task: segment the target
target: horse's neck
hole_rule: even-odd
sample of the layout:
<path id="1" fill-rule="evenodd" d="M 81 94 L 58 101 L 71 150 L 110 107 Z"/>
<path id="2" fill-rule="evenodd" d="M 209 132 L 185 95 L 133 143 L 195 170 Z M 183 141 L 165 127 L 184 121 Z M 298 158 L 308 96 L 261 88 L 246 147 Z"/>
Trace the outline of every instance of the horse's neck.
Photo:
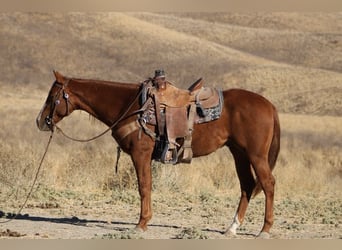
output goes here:
<path id="1" fill-rule="evenodd" d="M 77 103 L 78 109 L 83 110 L 87 112 L 91 115 L 98 119 L 109 126 L 118 119 L 119 115 L 123 112 L 134 99 L 137 93 L 139 87 L 138 84 L 129 84 L 109 82 L 102 81 L 88 80 L 76 79 L 78 80 L 72 80 L 69 85 L 72 93 L 74 94 L 77 99 Z"/>

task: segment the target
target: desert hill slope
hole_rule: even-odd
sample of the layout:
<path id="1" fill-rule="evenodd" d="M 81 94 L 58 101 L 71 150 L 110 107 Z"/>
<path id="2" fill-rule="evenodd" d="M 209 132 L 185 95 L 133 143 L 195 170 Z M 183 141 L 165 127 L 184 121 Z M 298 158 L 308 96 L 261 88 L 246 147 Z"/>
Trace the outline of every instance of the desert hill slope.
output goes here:
<path id="1" fill-rule="evenodd" d="M 278 108 L 280 112 L 340 116 L 342 112 L 342 13 L 336 13 L 269 13 L 247 14 L 212 13 L 51 13 L 0 13 L 0 42 L 0 60 L 1 85 L 30 85 L 46 90 L 53 80 L 51 70 L 56 69 L 69 76 L 133 82 L 138 82 L 153 74 L 154 69 L 162 68 L 166 70 L 168 79 L 180 87 L 185 87 L 202 76 L 208 85 L 225 88 L 242 87 L 262 94 L 271 100 Z"/>

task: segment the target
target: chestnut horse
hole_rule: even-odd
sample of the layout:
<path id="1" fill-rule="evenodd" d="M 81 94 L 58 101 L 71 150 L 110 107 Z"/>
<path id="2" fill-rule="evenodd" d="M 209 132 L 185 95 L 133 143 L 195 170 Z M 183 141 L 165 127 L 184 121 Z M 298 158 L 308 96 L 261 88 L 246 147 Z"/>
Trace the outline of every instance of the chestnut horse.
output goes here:
<path id="1" fill-rule="evenodd" d="M 278 116 L 276 109 L 270 102 L 258 94 L 239 89 L 231 89 L 223 91 L 224 102 L 221 117 L 213 122 L 194 125 L 192 144 L 193 157 L 200 157 L 211 153 L 224 146 L 229 148 L 234 158 L 237 174 L 240 182 L 241 196 L 237 210 L 231 226 L 227 229 L 226 233 L 236 234 L 236 230 L 243 222 L 246 210 L 251 197 L 263 190 L 265 197 L 265 210 L 264 223 L 259 236 L 269 237 L 269 232 L 274 220 L 273 213 L 275 179 L 272 174 L 278 155 L 280 147 L 280 128 Z M 151 170 L 152 154 L 154 149 L 155 141 L 148 135 L 141 132 L 138 125 L 134 128 L 127 132 L 127 127 L 132 127 L 137 117 L 136 111 L 140 108 L 139 99 L 141 84 L 135 83 L 126 83 L 68 78 L 59 73 L 54 71 L 56 79 L 52 85 L 45 103 L 36 120 L 38 128 L 43 131 L 53 131 L 56 124 L 75 110 L 83 110 L 112 128 L 112 135 L 124 152 L 130 155 L 136 171 L 141 202 L 140 218 L 137 225 L 137 229 L 147 230 L 147 225 L 152 216 L 151 199 L 152 177 Z M 155 127 L 148 125 L 151 130 L 155 131 Z"/>

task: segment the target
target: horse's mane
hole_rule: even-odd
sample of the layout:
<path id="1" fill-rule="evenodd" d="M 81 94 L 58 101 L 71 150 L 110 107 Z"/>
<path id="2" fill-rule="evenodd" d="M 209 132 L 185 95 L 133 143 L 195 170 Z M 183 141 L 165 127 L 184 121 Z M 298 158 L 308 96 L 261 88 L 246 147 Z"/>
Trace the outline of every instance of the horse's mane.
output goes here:
<path id="1" fill-rule="evenodd" d="M 69 79 L 80 83 L 96 83 L 106 85 L 110 85 L 108 86 L 114 85 L 118 85 L 127 86 L 125 87 L 130 86 L 134 88 L 138 85 L 140 85 L 140 83 L 136 82 L 120 82 L 104 80 L 92 79 L 87 79 L 75 78 L 71 78 Z"/>

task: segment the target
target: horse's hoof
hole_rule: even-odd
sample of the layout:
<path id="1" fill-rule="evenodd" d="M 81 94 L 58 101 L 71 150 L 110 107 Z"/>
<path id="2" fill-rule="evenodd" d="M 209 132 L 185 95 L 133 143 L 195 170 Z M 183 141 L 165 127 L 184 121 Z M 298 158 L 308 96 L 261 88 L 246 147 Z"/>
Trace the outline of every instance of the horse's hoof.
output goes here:
<path id="1" fill-rule="evenodd" d="M 134 230 L 139 233 L 142 233 L 146 231 L 147 229 L 147 227 L 143 228 L 138 226 L 136 226 Z"/>
<path id="2" fill-rule="evenodd" d="M 257 239 L 270 239 L 270 234 L 267 232 L 261 232 L 257 237 Z"/>
<path id="3" fill-rule="evenodd" d="M 224 234 L 224 235 L 229 236 L 236 236 L 236 229 L 234 228 L 230 228 L 226 230 Z"/>

